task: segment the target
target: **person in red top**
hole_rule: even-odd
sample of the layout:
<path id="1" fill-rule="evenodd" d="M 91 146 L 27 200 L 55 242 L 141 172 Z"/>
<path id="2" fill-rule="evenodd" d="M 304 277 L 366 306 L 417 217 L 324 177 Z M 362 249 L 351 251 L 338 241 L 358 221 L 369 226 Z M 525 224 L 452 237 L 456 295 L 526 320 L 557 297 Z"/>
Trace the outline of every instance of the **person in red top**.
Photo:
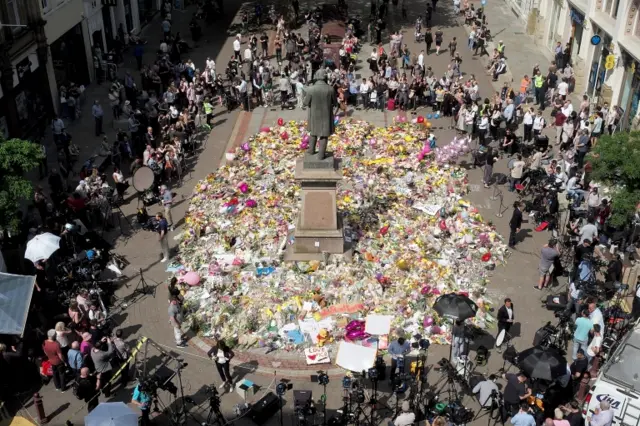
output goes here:
<path id="1" fill-rule="evenodd" d="M 65 373 L 66 363 L 63 356 L 60 345 L 56 340 L 56 331 L 52 329 L 47 332 L 48 339 L 43 343 L 43 350 L 52 368 L 54 385 L 56 389 L 61 392 L 64 392 L 65 388 Z"/>
<path id="2" fill-rule="evenodd" d="M 75 192 L 67 198 L 67 205 L 75 212 L 77 212 L 84 209 L 86 206 L 85 202 L 82 198 L 78 193 Z"/>
<path id="3" fill-rule="evenodd" d="M 601 201 L 601 205 L 597 215 L 598 223 L 598 227 L 601 231 L 603 229 L 606 221 L 610 215 L 611 213 L 611 206 L 606 198 Z"/>

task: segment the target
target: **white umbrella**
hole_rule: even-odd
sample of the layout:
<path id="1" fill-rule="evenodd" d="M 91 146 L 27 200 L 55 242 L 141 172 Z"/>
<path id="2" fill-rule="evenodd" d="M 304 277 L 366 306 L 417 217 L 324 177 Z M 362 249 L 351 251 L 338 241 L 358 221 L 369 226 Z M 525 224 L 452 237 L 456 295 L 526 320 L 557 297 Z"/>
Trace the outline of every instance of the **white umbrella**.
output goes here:
<path id="1" fill-rule="evenodd" d="M 54 235 L 50 233 L 44 233 L 36 236 L 27 243 L 27 247 L 25 253 L 25 258 L 33 262 L 34 264 L 39 261 L 44 259 L 48 259 L 53 253 L 59 249 L 60 241 L 60 237 Z"/>
<path id="2" fill-rule="evenodd" d="M 101 403 L 85 417 L 85 426 L 138 426 L 138 414 L 128 406 L 122 402 L 113 402 L 109 403 Z"/>

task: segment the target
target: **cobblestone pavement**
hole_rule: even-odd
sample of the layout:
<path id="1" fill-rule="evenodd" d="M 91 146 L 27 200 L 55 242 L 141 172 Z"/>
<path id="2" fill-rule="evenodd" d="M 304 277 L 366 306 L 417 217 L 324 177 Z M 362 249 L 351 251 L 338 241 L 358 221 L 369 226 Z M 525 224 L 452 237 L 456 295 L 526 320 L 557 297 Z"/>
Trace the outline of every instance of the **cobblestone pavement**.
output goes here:
<path id="1" fill-rule="evenodd" d="M 166 312 L 167 293 L 163 282 L 167 276 L 160 259 L 160 248 L 155 234 L 135 229 L 129 237 L 118 238 L 117 251 L 131 262 L 125 271 L 130 278 L 118 294 L 123 297 L 132 293 L 139 280 L 138 271 L 142 270 L 148 283 L 157 287 L 156 293 L 130 302 L 114 317 L 131 343 L 140 336 L 147 336 L 171 353 L 189 362 L 182 375 L 185 394 L 193 397 L 198 406 L 191 410 L 193 416 L 187 424 L 199 424 L 208 412 L 203 386 L 220 382 L 215 368 L 202 351 L 203 342 L 193 338 L 187 349 L 175 348 Z M 488 297 L 498 304 L 508 294 L 514 301 L 516 317 L 514 329 L 515 345 L 519 351 L 529 347 L 535 330 L 553 317 L 537 303 L 542 295 L 531 287 L 537 282 L 538 251 L 550 236 L 546 233 L 536 233 L 525 223 L 520 235 L 524 240 L 510 258 L 507 265 L 496 269 L 487 291 Z M 306 119 L 306 112 L 259 108 L 250 112 L 217 112 L 214 128 L 196 165 L 181 188 L 174 188 L 180 200 L 173 209 L 174 218 L 182 218 L 189 204 L 189 195 L 194 184 L 217 167 L 227 149 L 242 142 L 249 135 L 257 132 L 264 125 L 275 123 L 280 116 L 286 119 Z M 295 389 L 311 389 L 315 400 L 323 393 L 319 384 L 309 383 L 309 371 L 295 371 L 294 367 L 300 358 L 297 354 L 277 353 L 268 356 L 254 351 L 231 364 L 235 378 L 246 377 L 262 388 L 259 393 L 246 399 L 250 402 L 258 400 L 266 391 L 274 389 L 276 381 L 283 377 L 291 379 Z M 479 81 L 483 97 L 491 95 L 494 90 L 481 62 L 474 58 L 466 47 L 466 30 L 453 15 L 449 4 L 441 4 L 433 20 L 433 27 L 442 27 L 445 37 L 444 47 L 455 35 L 463 61 L 462 70 L 467 74 L 475 74 Z M 491 189 L 482 189 L 481 170 L 469 170 L 472 191 L 469 197 L 486 219 L 494 222 L 499 232 L 506 236 L 514 195 L 505 191 L 495 201 Z M 75 425 L 82 424 L 86 412 L 71 392 L 57 393 L 50 384 L 42 389 L 46 413 L 56 413 L 50 424 L 61 425 L 69 418 Z M 207 55 L 215 55 L 220 69 L 232 51 L 232 40 L 218 27 L 204 28 L 204 41 L 190 55 L 197 65 L 201 65 Z M 81 144 L 84 158 L 92 154 L 99 142 L 93 135 L 93 122 L 88 118 L 88 104 L 97 95 L 106 106 L 106 86 L 88 87 L 82 121 L 68 126 L 77 143 Z M 399 9 L 391 8 L 391 30 L 402 28 L 411 52 L 423 49 L 413 41 L 413 23 L 418 13 L 423 13 L 423 2 L 419 0 L 406 0 L 408 12 L 408 19 L 402 19 Z M 339 371 L 328 365 L 332 373 L 332 380 L 328 388 L 327 404 L 331 412 L 343 405 Z M 355 110 L 351 115 L 381 126 L 391 123 L 397 113 Z M 434 120 L 437 136 L 441 144 L 447 143 L 454 135 L 449 119 Z M 229 419 L 233 418 L 233 407 L 243 400 L 236 392 L 222 395 L 222 412 Z M 450 55 L 446 51 L 439 56 L 429 55 L 425 61 L 438 73 L 445 72 Z M 157 20 L 142 32 L 150 41 L 145 54 L 148 59 L 161 32 Z M 483 373 L 496 372 L 503 364 L 499 355 L 490 356 L 488 365 L 477 369 Z M 429 349 L 429 365 L 448 355 L 449 346 Z M 285 424 L 294 424 L 292 396 L 291 391 L 285 397 Z M 131 389 L 118 390 L 109 398 L 101 397 L 101 401 L 130 401 Z M 187 23 L 191 10 L 176 14 L 177 27 L 183 34 L 188 34 Z M 381 382 L 382 402 L 394 407 L 396 396 L 389 396 L 389 385 Z M 130 192 L 129 203 L 121 209 L 129 221 L 134 217 L 136 202 Z M 368 7 L 363 0 L 349 2 L 350 8 L 362 11 L 361 16 L 368 16 Z M 363 60 L 371 53 L 368 44 L 363 50 L 360 73 L 366 77 L 369 72 Z M 154 349 L 149 352 L 150 365 L 158 365 L 161 359 L 159 352 Z M 494 167 L 494 173 L 507 173 L 507 160 L 501 160 Z M 231 3 L 227 5 L 226 18 L 233 16 L 239 5 Z M 433 384 L 439 379 L 439 373 L 431 372 L 429 382 Z M 265 424 L 276 425 L 280 419 L 275 415 Z M 129 51 L 125 62 L 130 68 L 134 61 Z M 161 392 L 162 402 L 171 405 L 169 396 Z M 476 410 L 477 404 L 467 397 L 464 402 Z M 170 424 L 161 415 L 155 424 Z M 236 424 L 250 424 L 249 419 L 241 418 Z M 172 237 L 180 234 L 181 219 Z M 27 406 L 28 414 L 35 416 L 33 406 Z M 482 417 L 473 424 L 483 424 L 487 419 Z M 382 418 L 390 415 L 389 411 L 379 413 Z M 127 223 L 121 221 L 124 230 L 129 231 Z M 154 214 L 159 208 L 152 207 L 149 214 Z M 496 213 L 505 211 L 503 217 L 496 217 Z M 491 347 L 492 341 L 481 343 Z M 109 137 L 116 133 L 109 128 Z M 111 122 L 108 115 L 104 123 Z"/>

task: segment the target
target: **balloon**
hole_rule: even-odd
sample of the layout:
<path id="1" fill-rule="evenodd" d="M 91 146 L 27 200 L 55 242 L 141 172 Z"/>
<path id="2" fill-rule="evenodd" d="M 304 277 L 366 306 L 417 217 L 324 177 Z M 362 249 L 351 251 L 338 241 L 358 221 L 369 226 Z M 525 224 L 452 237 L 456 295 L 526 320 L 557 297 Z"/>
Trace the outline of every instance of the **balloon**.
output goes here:
<path id="1" fill-rule="evenodd" d="M 308 143 L 310 138 L 308 134 L 305 134 L 302 138 L 302 142 L 304 143 Z"/>
<path id="2" fill-rule="evenodd" d="M 418 122 L 417 118 L 413 118 L 412 121 L 413 124 L 419 123 Z"/>
<path id="3" fill-rule="evenodd" d="M 376 140 L 373 138 L 369 140 L 369 144 L 372 146 L 374 146 L 376 144 Z"/>
<path id="4" fill-rule="evenodd" d="M 393 119 L 397 122 L 400 122 L 401 121 L 401 117 L 398 115 Z"/>
<path id="5" fill-rule="evenodd" d="M 183 282 L 185 282 L 190 286 L 197 286 L 200 282 L 200 277 L 198 273 L 191 271 L 186 274 L 183 278 Z"/>
<path id="6" fill-rule="evenodd" d="M 251 148 L 250 147 L 249 143 L 247 142 L 246 142 L 241 145 L 242 150 L 246 152 L 249 152 Z"/>
<path id="7" fill-rule="evenodd" d="M 401 122 L 404 123 L 408 120 L 407 119 L 406 116 L 401 116 Z"/>
<path id="8" fill-rule="evenodd" d="M 334 117 L 334 121 L 339 121 L 340 117 L 341 116 L 337 115 Z"/>
<path id="9" fill-rule="evenodd" d="M 289 136 L 287 132 L 285 131 L 280 134 L 280 137 L 284 140 L 288 140 Z"/>
<path id="10" fill-rule="evenodd" d="M 427 119 L 431 119 L 432 118 L 432 114 L 427 114 L 426 118 L 427 116 Z"/>
<path id="11" fill-rule="evenodd" d="M 427 295 L 429 294 L 431 290 L 431 286 L 429 285 L 424 285 L 426 286 L 422 287 L 421 292 L 422 295 Z"/>
<path id="12" fill-rule="evenodd" d="M 426 122 L 425 124 L 428 130 L 429 129 L 433 126 L 432 125 L 431 122 Z"/>
<path id="13" fill-rule="evenodd" d="M 243 193 L 247 193 L 249 188 L 247 183 L 243 182 L 238 186 L 239 190 Z"/>
<path id="14" fill-rule="evenodd" d="M 283 126 L 284 125 L 284 121 L 283 118 L 278 118 L 277 122 L 279 126 Z"/>
<path id="15" fill-rule="evenodd" d="M 255 201 L 256 200 L 250 199 L 245 202 L 245 206 L 248 207 L 253 208 L 257 207 L 257 202 Z"/>
<path id="16" fill-rule="evenodd" d="M 483 262 L 488 262 L 491 258 L 491 254 L 492 253 L 488 252 L 484 254 L 481 259 L 482 259 Z"/>
<path id="17" fill-rule="evenodd" d="M 440 116 L 440 114 L 439 113 L 435 113 L 434 115 L 434 119 L 438 119 Z"/>
<path id="18" fill-rule="evenodd" d="M 302 150 L 306 150 L 309 146 L 308 140 L 307 142 L 303 141 L 302 141 L 299 146 L 299 149 Z"/>
<path id="19" fill-rule="evenodd" d="M 422 152 L 421 151 L 418 155 L 418 161 L 422 161 L 424 158 L 424 153 Z"/>
<path id="20" fill-rule="evenodd" d="M 423 326 L 426 327 L 430 327 L 434 322 L 433 317 L 429 316 L 425 316 L 423 322 Z"/>
<path id="21" fill-rule="evenodd" d="M 423 123 L 424 121 L 424 117 L 422 116 L 418 116 L 417 118 L 417 122 L 419 123 Z"/>
<path id="22" fill-rule="evenodd" d="M 270 132 L 270 128 L 268 127 L 262 127 L 260 130 L 260 132 L 264 133 L 268 133 Z"/>
<path id="23" fill-rule="evenodd" d="M 334 125 L 338 125 L 339 123 L 339 119 L 335 119 L 334 121 Z"/>
<path id="24" fill-rule="evenodd" d="M 439 326 L 432 326 L 430 332 L 431 330 L 431 334 L 438 335 L 442 332 Z"/>
<path id="25" fill-rule="evenodd" d="M 425 146 L 425 147 L 422 152 L 426 154 L 429 154 L 431 152 L 431 148 L 430 145 L 429 145 Z"/>

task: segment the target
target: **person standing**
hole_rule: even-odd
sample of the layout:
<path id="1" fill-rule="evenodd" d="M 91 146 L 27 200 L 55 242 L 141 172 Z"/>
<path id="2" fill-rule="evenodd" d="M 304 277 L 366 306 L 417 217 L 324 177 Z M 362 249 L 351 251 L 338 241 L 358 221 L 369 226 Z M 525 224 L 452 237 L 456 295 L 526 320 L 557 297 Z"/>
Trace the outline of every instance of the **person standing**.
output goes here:
<path id="1" fill-rule="evenodd" d="M 592 365 L 594 358 L 599 354 L 602 344 L 601 325 L 596 323 L 597 324 L 593 324 L 593 336 L 587 348 L 586 353 L 587 357 L 589 361 L 589 365 Z"/>
<path id="2" fill-rule="evenodd" d="M 399 358 L 403 358 L 404 361 L 404 356 L 410 352 L 411 348 L 409 342 L 403 337 L 399 337 L 390 343 L 388 348 L 388 352 L 392 359 L 391 363 L 390 380 L 392 384 L 396 375 L 396 371 L 398 368 L 398 362 Z M 402 373 L 402 371 L 399 372 Z"/>
<path id="3" fill-rule="evenodd" d="M 443 33 L 442 31 L 438 29 L 435 33 L 436 54 L 437 55 L 439 55 L 440 51 L 443 41 Z"/>
<path id="4" fill-rule="evenodd" d="M 144 384 L 138 384 L 135 388 L 132 397 L 131 403 L 137 406 L 141 411 L 140 426 L 147 426 L 150 421 L 149 417 L 152 399 L 151 395 L 148 392 Z"/>
<path id="5" fill-rule="evenodd" d="M 535 422 L 533 416 L 529 415 L 531 418 L 531 423 L 521 423 L 514 421 L 518 416 L 520 414 L 528 414 L 529 408 L 527 401 L 527 399 L 532 393 L 530 386 L 527 382 L 527 378 L 525 374 L 521 372 L 517 373 L 519 374 L 507 373 L 502 376 L 507 382 L 503 391 L 504 399 L 504 404 L 509 414 L 513 414 L 516 408 L 520 408 L 519 413 L 513 416 L 512 420 L 511 420 L 514 426 L 535 426 Z"/>
<path id="6" fill-rule="evenodd" d="M 494 154 L 492 148 L 489 148 L 486 155 L 486 159 L 485 163 L 483 179 L 484 187 L 487 188 L 491 185 L 493 172 L 493 166 L 497 159 Z M 483 119 L 486 125 L 488 123 L 488 119 L 486 113 Z M 484 136 L 481 136 L 482 142 L 484 142 Z M 486 134 L 486 127 L 483 132 Z"/>
<path id="7" fill-rule="evenodd" d="M 87 409 L 89 413 L 99 404 L 99 400 L 98 396 L 99 394 L 97 381 L 95 376 L 90 375 L 90 371 L 88 367 L 83 367 L 80 371 L 80 375 L 77 381 L 77 387 L 76 394 L 78 399 L 84 401 L 87 405 Z"/>
<path id="8" fill-rule="evenodd" d="M 537 286 L 533 287 L 539 290 L 541 290 L 550 285 L 552 271 L 552 267 L 559 256 L 558 250 L 556 247 L 556 239 L 551 239 L 541 250 L 539 268 L 539 281 Z"/>
<path id="9" fill-rule="evenodd" d="M 104 133 L 102 128 L 104 112 L 98 100 L 95 100 L 92 109 L 92 114 L 94 118 L 95 122 L 95 135 L 98 136 L 102 135 Z"/>
<path id="10" fill-rule="evenodd" d="M 71 343 L 71 347 L 67 353 L 67 358 L 69 366 L 73 372 L 73 375 L 76 381 L 77 381 L 80 376 L 81 370 L 84 366 L 84 358 L 80 350 L 80 346 L 79 342 L 75 341 Z"/>
<path id="11" fill-rule="evenodd" d="M 578 351 L 581 350 L 585 351 L 587 350 L 589 335 L 593 328 L 593 324 L 589 318 L 587 310 L 583 310 L 577 314 L 577 318 L 575 322 L 575 328 L 573 336 L 573 344 L 572 359 L 576 361 Z"/>
<path id="12" fill-rule="evenodd" d="M 172 216 L 171 209 L 174 199 L 173 192 L 165 185 L 161 185 L 161 191 L 162 203 L 164 210 L 164 216 L 168 223 L 168 228 L 169 226 L 173 232 L 174 229 L 174 225 Z"/>
<path id="13" fill-rule="evenodd" d="M 65 369 L 66 365 L 60 344 L 56 340 L 56 331 L 52 329 L 47 332 L 47 339 L 44 343 L 42 349 L 52 367 L 54 385 L 56 389 L 62 393 L 64 393 L 66 385 L 65 380 Z"/>
<path id="14" fill-rule="evenodd" d="M 431 46 L 433 42 L 433 36 L 431 28 L 427 28 L 424 36 L 426 47 L 426 54 L 428 55 L 430 54 Z"/>
<path id="15" fill-rule="evenodd" d="M 455 57 L 455 53 L 457 49 L 457 42 L 456 37 L 453 37 L 448 46 L 449 52 L 452 59 Z"/>
<path id="16" fill-rule="evenodd" d="M 165 262 L 169 260 L 170 254 L 169 244 L 167 235 L 169 227 L 166 219 L 164 218 L 162 213 L 157 213 L 156 218 L 158 222 L 158 231 L 160 244 L 163 256 L 161 262 Z"/>
<path id="17" fill-rule="evenodd" d="M 611 410 L 610 403 L 606 400 L 601 400 L 600 403 L 600 407 L 595 409 L 593 416 L 588 416 L 587 419 L 589 426 L 612 426 L 615 412 Z"/>
<path id="18" fill-rule="evenodd" d="M 510 183 L 509 192 L 513 192 L 516 188 L 516 185 L 519 184 L 523 174 L 526 163 L 523 160 L 521 154 L 517 154 L 516 160 L 513 164 L 510 174 Z"/>
<path id="19" fill-rule="evenodd" d="M 522 213 L 521 209 L 522 207 L 520 202 L 516 201 L 513 206 L 514 208 L 513 214 L 509 224 L 510 226 L 510 231 L 509 240 L 508 244 L 510 248 L 515 248 L 516 242 L 516 238 L 517 234 L 520 230 L 522 223 Z"/>
<path id="20" fill-rule="evenodd" d="M 222 388 L 226 386 L 233 387 L 233 383 L 230 371 L 230 366 L 229 364 L 234 355 L 233 351 L 229 348 L 223 340 L 214 340 L 213 345 L 207 354 L 210 358 L 214 360 L 217 369 L 221 378 L 222 382 L 219 387 Z"/>
<path id="21" fill-rule="evenodd" d="M 241 34 L 237 34 L 236 38 L 233 43 L 234 55 L 234 57 L 237 61 L 241 61 Z"/>
<path id="22" fill-rule="evenodd" d="M 110 338 L 104 337 L 99 341 L 97 342 L 91 352 L 91 357 L 97 377 L 97 389 L 101 389 L 105 397 L 109 398 L 111 385 L 110 381 L 113 374 L 113 368 L 111 364 L 115 350 L 115 347 Z"/>
<path id="23" fill-rule="evenodd" d="M 180 306 L 178 298 L 172 295 L 168 309 L 169 321 L 173 328 L 175 341 L 177 347 L 182 348 L 188 347 L 183 338 L 183 334 L 181 328 L 183 320 L 182 308 Z"/>
<path id="24" fill-rule="evenodd" d="M 498 327 L 498 336 L 504 329 L 505 333 L 505 340 L 508 338 L 507 335 L 509 333 L 510 329 L 514 322 L 515 317 L 513 304 L 511 298 L 505 298 L 503 306 L 499 308 L 497 315 Z"/>

